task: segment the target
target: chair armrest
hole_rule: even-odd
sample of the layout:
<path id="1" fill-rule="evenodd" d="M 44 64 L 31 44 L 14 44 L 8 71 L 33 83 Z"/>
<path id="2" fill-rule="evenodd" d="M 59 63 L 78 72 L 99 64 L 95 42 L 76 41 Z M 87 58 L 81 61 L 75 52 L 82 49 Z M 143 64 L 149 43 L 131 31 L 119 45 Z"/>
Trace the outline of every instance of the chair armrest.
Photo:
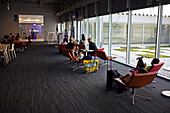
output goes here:
<path id="1" fill-rule="evenodd" d="M 112 57 L 108 58 L 108 60 L 111 60 L 117 58 L 115 57 Z"/>

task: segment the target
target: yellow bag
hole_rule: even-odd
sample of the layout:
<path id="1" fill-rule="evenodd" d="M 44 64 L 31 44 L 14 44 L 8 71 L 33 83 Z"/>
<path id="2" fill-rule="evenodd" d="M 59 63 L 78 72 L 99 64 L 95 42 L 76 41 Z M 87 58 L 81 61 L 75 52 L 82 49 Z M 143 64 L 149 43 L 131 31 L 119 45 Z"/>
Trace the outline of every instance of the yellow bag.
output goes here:
<path id="1" fill-rule="evenodd" d="M 99 64 L 99 60 L 85 60 L 83 61 L 85 74 L 87 72 L 96 72 L 98 69 Z"/>

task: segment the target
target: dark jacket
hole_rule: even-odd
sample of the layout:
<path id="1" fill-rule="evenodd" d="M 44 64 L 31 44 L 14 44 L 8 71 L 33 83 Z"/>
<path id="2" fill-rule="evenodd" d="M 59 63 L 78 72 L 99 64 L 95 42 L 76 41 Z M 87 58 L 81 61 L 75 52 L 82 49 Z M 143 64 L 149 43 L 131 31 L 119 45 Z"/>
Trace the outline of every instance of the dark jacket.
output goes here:
<path id="1" fill-rule="evenodd" d="M 89 45 L 89 50 L 97 50 L 97 48 L 94 42 L 90 42 Z"/>
<path id="2" fill-rule="evenodd" d="M 66 49 L 73 49 L 74 47 L 74 43 L 69 42 L 66 46 Z"/>

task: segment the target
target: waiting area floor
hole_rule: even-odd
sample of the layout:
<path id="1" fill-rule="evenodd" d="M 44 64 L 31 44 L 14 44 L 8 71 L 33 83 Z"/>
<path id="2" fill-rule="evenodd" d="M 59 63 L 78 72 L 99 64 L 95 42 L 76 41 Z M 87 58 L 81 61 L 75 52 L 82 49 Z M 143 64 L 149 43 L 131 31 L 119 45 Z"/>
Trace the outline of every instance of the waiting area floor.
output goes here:
<path id="1" fill-rule="evenodd" d="M 136 90 L 136 94 L 147 96 L 153 98 L 149 101 L 138 97 L 135 98 L 135 105 L 133 106 L 131 105 L 132 101 L 132 97 L 125 95 L 131 91 L 119 92 L 115 89 L 108 91 L 105 90 L 106 78 L 106 66 L 98 69 L 100 70 L 96 73 L 84 74 L 83 69 L 79 69 L 73 73 L 72 67 L 77 65 L 73 63 L 69 64 L 62 64 L 68 59 L 61 54 L 59 54 L 58 49 L 53 46 L 55 45 L 49 45 L 45 43 L 33 43 L 25 52 L 17 54 L 17 58 L 5 67 L 1 65 L 0 70 L 0 113 L 127 113 L 170 113 L 170 98 L 165 97 L 160 94 L 164 90 L 170 90 L 170 82 L 166 80 L 157 77 L 155 83 L 153 83 L 157 88 L 153 88 L 150 84 L 144 87 Z M 118 69 L 120 73 L 124 75 L 129 72 L 130 68 L 112 61 L 113 68 Z"/>

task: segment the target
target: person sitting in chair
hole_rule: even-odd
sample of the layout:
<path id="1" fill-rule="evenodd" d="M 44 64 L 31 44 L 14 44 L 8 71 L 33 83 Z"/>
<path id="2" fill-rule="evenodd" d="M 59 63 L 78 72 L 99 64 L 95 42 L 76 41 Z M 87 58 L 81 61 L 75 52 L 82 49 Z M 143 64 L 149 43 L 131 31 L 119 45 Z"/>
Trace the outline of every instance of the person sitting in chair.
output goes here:
<path id="1" fill-rule="evenodd" d="M 66 45 L 66 49 L 73 49 L 74 47 L 74 41 L 73 36 L 70 36 L 70 42 Z"/>
<path id="2" fill-rule="evenodd" d="M 149 73 L 151 70 L 154 66 L 154 64 L 158 64 L 160 61 L 158 58 L 154 58 L 151 63 L 151 65 L 145 67 L 145 68 Z"/>
<path id="3" fill-rule="evenodd" d="M 142 59 L 144 58 L 142 57 L 138 57 L 137 60 L 138 60 L 137 65 L 134 69 L 131 70 L 132 73 L 131 74 L 127 74 L 124 76 L 120 76 L 120 79 L 123 81 L 121 82 L 128 83 L 132 76 L 133 75 L 135 74 L 133 73 L 147 73 L 148 72 L 145 68 L 145 64 L 144 64 Z"/>
<path id="4" fill-rule="evenodd" d="M 73 58 L 74 59 L 78 61 L 81 60 L 92 60 L 92 57 L 89 55 L 85 56 L 80 50 L 77 54 L 76 46 L 77 45 L 75 45 L 71 52 L 71 54 Z"/>

